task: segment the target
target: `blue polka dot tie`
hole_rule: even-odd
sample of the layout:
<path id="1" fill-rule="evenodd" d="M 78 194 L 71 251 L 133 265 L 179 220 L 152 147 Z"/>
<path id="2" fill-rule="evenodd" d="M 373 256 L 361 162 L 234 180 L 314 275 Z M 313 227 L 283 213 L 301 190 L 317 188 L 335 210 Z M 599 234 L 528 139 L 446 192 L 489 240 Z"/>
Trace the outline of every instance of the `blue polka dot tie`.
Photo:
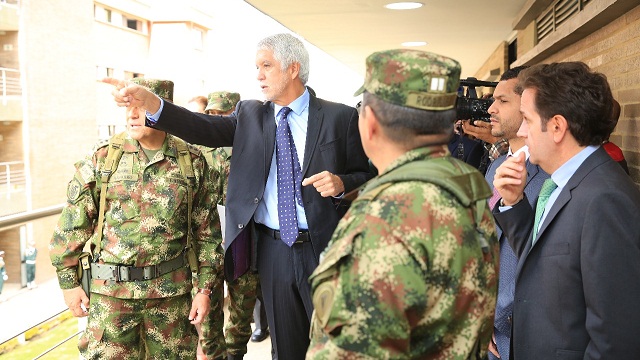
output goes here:
<path id="1" fill-rule="evenodd" d="M 294 167 L 298 162 L 296 153 L 287 118 L 288 114 L 292 110 L 288 107 L 283 107 L 278 114 L 279 118 L 276 133 L 276 151 L 277 173 L 278 211 L 281 240 L 291 247 L 296 240 L 298 235 L 298 223 L 295 203 L 297 186 L 295 180 L 298 176 L 295 175 Z M 300 172 L 298 164 L 296 169 L 298 173 Z"/>

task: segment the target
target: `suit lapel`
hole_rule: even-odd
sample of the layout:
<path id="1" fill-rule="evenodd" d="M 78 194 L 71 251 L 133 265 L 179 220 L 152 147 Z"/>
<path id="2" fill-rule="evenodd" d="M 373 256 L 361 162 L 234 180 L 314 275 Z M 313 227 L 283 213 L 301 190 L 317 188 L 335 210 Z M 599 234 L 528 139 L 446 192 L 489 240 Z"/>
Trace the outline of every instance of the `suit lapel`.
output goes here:
<path id="1" fill-rule="evenodd" d="M 268 177 L 273 156 L 275 145 L 275 140 L 276 126 L 273 107 L 270 102 L 265 102 L 263 115 L 262 122 L 263 131 L 262 132 L 263 136 L 264 148 L 264 164 L 266 164 L 264 171 L 265 171 L 264 176 L 265 182 Z"/>
<path id="2" fill-rule="evenodd" d="M 538 246 L 544 239 L 540 238 L 559 212 L 571 199 L 571 191 L 576 188 L 591 171 L 605 161 L 609 159 L 607 153 L 601 148 L 585 159 L 585 160 L 571 177 L 553 204 L 540 227 L 537 236 L 539 239 L 534 246 Z M 604 158 L 601 154 L 607 155 Z"/>
<path id="3" fill-rule="evenodd" d="M 304 177 L 308 169 L 310 161 L 314 151 L 315 151 L 323 120 L 323 113 L 319 102 L 316 97 L 310 94 L 309 107 L 309 113 L 308 118 L 305 150 L 302 168 L 302 173 Z"/>

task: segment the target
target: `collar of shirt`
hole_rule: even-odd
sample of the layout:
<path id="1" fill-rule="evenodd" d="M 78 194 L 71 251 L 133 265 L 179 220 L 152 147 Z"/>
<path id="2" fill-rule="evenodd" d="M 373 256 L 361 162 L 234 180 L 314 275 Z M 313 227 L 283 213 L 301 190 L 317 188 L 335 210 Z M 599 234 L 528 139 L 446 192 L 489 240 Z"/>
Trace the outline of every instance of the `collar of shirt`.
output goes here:
<path id="1" fill-rule="evenodd" d="M 512 150 L 510 146 L 508 152 L 507 156 L 516 156 L 523 152 L 525 153 L 525 161 L 529 159 L 530 156 L 527 144 L 521 147 L 521 148 L 514 152 Z"/>
<path id="2" fill-rule="evenodd" d="M 587 146 L 582 150 L 558 168 L 551 176 L 551 177 L 558 187 L 551 195 L 559 194 L 566 185 L 570 179 L 580 166 L 586 159 L 588 157 L 598 149 L 598 146 Z M 550 201 L 551 203 L 551 196 Z"/>
<path id="3" fill-rule="evenodd" d="M 296 99 L 287 106 L 292 110 L 289 116 L 290 118 L 293 114 L 294 117 L 301 117 L 304 111 L 308 109 L 310 96 L 307 88 L 302 95 Z M 277 117 L 278 112 L 284 107 L 273 103 L 274 107 L 274 118 Z M 277 119 L 275 119 L 275 120 L 277 124 Z"/>

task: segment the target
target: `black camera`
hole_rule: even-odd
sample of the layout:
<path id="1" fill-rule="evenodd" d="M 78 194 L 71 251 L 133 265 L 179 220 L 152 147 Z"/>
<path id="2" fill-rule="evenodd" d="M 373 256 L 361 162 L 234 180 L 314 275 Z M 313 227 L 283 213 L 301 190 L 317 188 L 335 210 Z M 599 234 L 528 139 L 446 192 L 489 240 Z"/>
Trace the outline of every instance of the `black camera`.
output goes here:
<path id="1" fill-rule="evenodd" d="M 456 109 L 457 119 L 464 120 L 479 120 L 487 122 L 490 122 L 490 117 L 488 110 L 493 102 L 493 98 L 483 99 L 478 98 L 476 90 L 476 86 L 491 87 L 496 87 L 498 83 L 496 82 L 480 81 L 473 77 L 469 77 L 466 79 L 461 79 L 458 91 L 458 96 L 456 104 Z M 466 86 L 466 94 L 464 90 L 465 85 Z"/>

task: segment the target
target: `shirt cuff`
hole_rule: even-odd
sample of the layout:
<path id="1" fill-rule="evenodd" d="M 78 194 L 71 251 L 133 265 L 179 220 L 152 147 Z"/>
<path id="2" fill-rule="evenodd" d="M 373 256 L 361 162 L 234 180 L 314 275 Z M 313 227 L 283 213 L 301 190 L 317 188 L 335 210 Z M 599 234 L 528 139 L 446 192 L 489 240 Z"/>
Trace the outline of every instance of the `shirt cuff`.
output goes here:
<path id="1" fill-rule="evenodd" d="M 148 124 L 152 126 L 156 124 L 160 116 L 163 109 L 164 104 L 164 100 L 162 98 L 158 98 L 160 99 L 160 106 L 157 112 L 153 114 L 147 111 L 145 111 L 147 120 L 148 120 Z"/>

